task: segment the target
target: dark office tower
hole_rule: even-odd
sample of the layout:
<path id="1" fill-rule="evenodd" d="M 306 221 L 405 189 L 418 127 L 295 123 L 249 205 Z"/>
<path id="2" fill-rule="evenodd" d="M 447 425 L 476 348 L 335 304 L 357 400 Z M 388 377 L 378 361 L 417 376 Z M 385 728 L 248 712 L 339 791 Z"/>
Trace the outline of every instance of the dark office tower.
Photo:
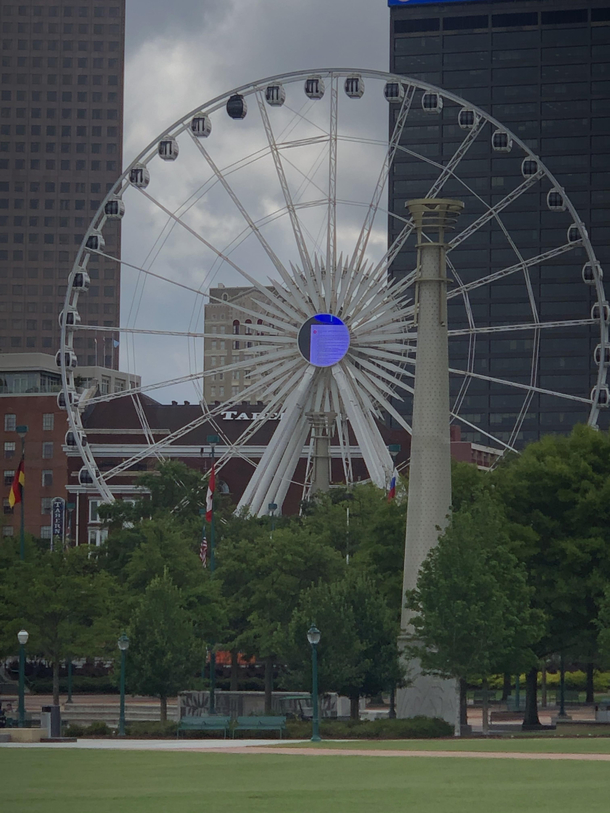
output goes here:
<path id="1" fill-rule="evenodd" d="M 0 112 L 0 353 L 31 352 L 55 353 L 59 345 L 58 315 L 63 304 L 67 277 L 90 219 L 122 169 L 123 99 L 125 0 L 79 0 L 75 3 L 45 0 L 23 3 L 2 1 L 0 13 L 1 44 Z M 120 272 L 117 264 L 93 256 L 88 269 L 93 282 L 80 311 L 83 323 L 112 326 L 118 323 Z M 117 367 L 118 356 L 107 333 L 97 339 L 74 339 L 80 364 Z M 105 229 L 107 253 L 118 257 L 120 250 L 120 225 L 114 221 L 110 233 Z"/>
<path id="2" fill-rule="evenodd" d="M 591 243 L 608 279 L 610 252 L 610 3 L 603 0 L 520 0 L 500 2 L 485 0 L 433 2 L 391 0 L 391 71 L 434 83 L 465 98 L 499 120 L 535 153 L 565 189 L 587 227 Z M 587 329 L 540 330 L 540 352 L 536 382 L 537 388 L 588 397 L 597 372 L 593 359 L 597 340 Z M 592 286 L 583 284 L 584 249 L 578 248 L 542 264 L 531 273 L 532 293 L 542 322 L 588 319 L 595 299 Z M 495 203 L 523 181 L 521 157 L 493 150 L 489 135 L 476 141 L 460 163 L 459 174 L 487 204 Z M 461 411 L 471 423 L 507 442 L 523 401 L 523 392 L 474 378 Z M 548 205 L 545 190 L 516 202 L 502 218 L 529 257 L 566 242 L 565 225 L 558 231 L 556 214 Z M 477 372 L 527 384 L 532 368 L 532 331 L 492 338 L 481 337 L 477 344 Z M 405 143 L 437 162 L 448 160 L 464 137 L 454 106 L 432 119 L 421 108 L 405 129 Z M 529 408 L 530 413 L 514 440 L 517 446 L 547 433 L 564 433 L 589 416 L 587 404 L 536 393 Z M 514 280 L 481 288 L 471 302 L 477 325 L 514 324 L 526 322 L 527 304 L 515 296 Z M 463 250 L 460 265 L 478 277 L 505 267 L 515 255 L 508 246 L 497 243 L 491 230 L 481 229 Z M 415 172 L 396 164 L 390 194 L 390 210 L 403 214 L 405 201 L 425 194 L 438 174 L 421 167 Z M 414 265 L 414 256 L 406 251 L 397 257 L 392 272 L 398 278 Z M 467 342 L 453 342 L 451 365 L 464 370 Z M 459 328 L 465 312 L 450 302 L 449 327 Z M 463 198 L 463 187 L 451 180 L 442 190 L 443 196 Z M 487 443 L 485 435 L 463 426 L 467 439 Z M 462 222 L 466 222 L 472 199 L 467 200 Z M 391 240 L 399 228 L 390 223 Z M 460 380 L 452 381 L 455 396 Z"/>

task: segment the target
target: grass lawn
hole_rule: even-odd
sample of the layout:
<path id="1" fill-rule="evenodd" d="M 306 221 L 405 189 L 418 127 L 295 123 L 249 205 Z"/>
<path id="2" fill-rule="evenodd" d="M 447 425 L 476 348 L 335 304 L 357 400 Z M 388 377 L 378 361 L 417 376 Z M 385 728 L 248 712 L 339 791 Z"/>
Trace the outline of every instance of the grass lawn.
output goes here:
<path id="1" fill-rule="evenodd" d="M 387 813 L 490 813 L 573 813 L 577 811 L 607 813 L 610 765 L 590 762 L 493 761 L 473 759 L 389 759 L 370 757 L 260 755 L 24 749 L 0 750 L 0 784 L 3 809 L 12 813 L 193 813 L 364 813 L 380 809 Z"/>
<path id="2" fill-rule="evenodd" d="M 286 743 L 272 747 L 282 748 L 301 747 L 316 748 L 328 748 L 357 750 L 361 749 L 433 751 L 494 751 L 549 753 L 610 754 L 610 738 L 592 738 L 534 737 L 518 736 L 514 738 L 500 739 L 451 739 L 429 740 L 343 740 L 339 741 L 323 740 L 321 744 L 307 743 Z"/>

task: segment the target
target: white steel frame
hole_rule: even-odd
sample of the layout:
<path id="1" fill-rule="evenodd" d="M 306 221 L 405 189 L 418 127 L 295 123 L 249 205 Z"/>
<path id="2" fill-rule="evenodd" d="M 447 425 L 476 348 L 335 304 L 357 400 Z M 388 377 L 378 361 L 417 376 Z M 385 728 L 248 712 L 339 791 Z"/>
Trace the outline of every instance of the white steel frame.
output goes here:
<path id="1" fill-rule="evenodd" d="M 424 160 L 439 172 L 426 197 L 439 196 L 448 179 L 458 179 L 471 194 L 476 194 L 459 174 L 460 162 L 477 138 L 490 138 L 495 129 L 510 132 L 499 121 L 455 95 L 420 80 L 369 70 L 327 69 L 295 72 L 248 83 L 195 108 L 156 137 L 128 167 L 101 204 L 86 233 L 68 281 L 61 327 L 61 371 L 68 423 L 94 487 L 104 500 L 112 501 L 112 479 L 151 454 L 162 459 L 168 448 L 201 424 L 214 421 L 236 401 L 263 399 L 268 413 L 282 409 L 284 415 L 238 506 L 257 514 L 266 513 L 269 502 L 281 506 L 310 433 L 307 411 L 336 412 L 342 448 L 348 450 L 346 420 L 352 427 L 373 483 L 386 488 L 394 467 L 375 421 L 388 414 L 408 432 L 410 428 L 394 403 L 412 392 L 417 336 L 411 301 L 415 272 L 389 285 L 388 268 L 415 231 L 407 212 L 389 212 L 381 205 L 397 153 Z M 508 441 L 483 432 L 500 451 L 516 448 L 517 438 L 534 394 L 540 393 L 587 404 L 590 425 L 596 426 L 600 407 L 607 405 L 608 310 L 600 268 L 583 222 L 553 175 L 517 136 L 509 132 L 513 151 L 537 162 L 537 171 L 527 178 L 449 241 L 447 263 L 453 283 L 448 298 L 461 297 L 469 326 L 449 331 L 449 338 L 468 336 L 470 349 L 466 368 L 449 370 L 464 380 L 451 413 L 463 424 L 482 432 L 459 412 L 470 382 L 477 378 L 511 387 L 524 398 Z M 198 303 L 210 293 L 207 286 L 190 285 L 152 270 L 150 258 L 162 251 L 167 234 L 178 227 L 216 256 L 215 267 L 230 267 L 259 295 L 265 325 L 253 338 L 257 356 L 205 371 L 196 365 L 190 374 L 143 383 L 127 391 L 87 398 L 87 405 L 129 397 L 139 415 L 148 444 L 108 471 L 100 472 L 90 445 L 86 444 L 74 370 L 67 367 L 65 353 L 73 350 L 75 335 L 106 331 L 124 338 L 140 335 L 181 337 L 191 343 L 218 336 L 192 327 L 166 331 L 128 321 L 118 326 L 68 325 L 66 313 L 77 309 L 81 292 L 73 287 L 75 271 L 87 268 L 92 254 L 112 259 L 139 273 L 141 291 L 146 281 L 160 281 L 191 292 Z M 219 406 L 202 403 L 201 416 L 155 442 L 138 395 L 191 381 L 200 390 L 203 377 L 254 367 L 258 377 L 233 399 L 229 398 Z M 531 269 L 579 247 L 586 252 L 599 313 L 589 319 L 542 321 L 530 279 Z M 551 391 L 537 385 L 540 332 L 587 326 L 597 333 L 601 348 L 594 391 L 580 395 Z M 578 240 L 564 243 L 534 258 L 525 258 L 502 221 L 502 213 L 536 183 L 541 190 L 556 189 L 563 193 L 567 216 L 581 233 Z M 166 217 L 166 225 L 144 260 L 136 263 L 86 248 L 88 238 L 106 227 L 105 203 L 113 197 L 127 198 L 135 192 Z M 177 207 L 129 183 L 130 170 L 138 163 L 155 172 L 160 139 L 192 140 L 211 174 L 199 191 Z M 404 145 L 405 124 L 424 92 L 438 93 L 446 105 L 474 111 L 474 122 L 446 163 L 437 163 Z M 214 130 L 207 139 L 197 139 L 189 129 L 193 115 L 223 116 L 227 98 L 236 93 L 252 98 L 249 116 L 257 114 L 268 145 L 225 167 L 214 155 Z M 346 77 L 357 75 L 380 90 L 386 82 L 396 82 L 405 90 L 402 100 L 393 106 L 396 121 L 386 142 L 354 136 L 341 129 L 341 110 L 345 103 L 340 89 Z M 337 313 L 349 327 L 352 342 L 345 357 L 329 369 L 315 369 L 300 356 L 296 342 L 298 330 L 305 320 L 319 312 Z M 474 371 L 477 336 L 519 335 L 524 330 L 533 336 L 532 362 L 527 384 Z M 507 276 L 522 277 L 532 318 L 512 325 L 477 326 L 469 299 L 469 292 Z M 517 260 L 503 269 L 464 284 L 452 260 L 452 251 L 490 221 L 502 231 Z M 293 111 L 294 128 L 277 136 L 274 129 L 274 109 L 265 103 L 265 87 L 279 83 L 287 87 L 287 103 L 298 108 L 304 98 L 302 85 L 311 74 L 321 77 L 326 83 L 325 100 L 309 103 L 327 106 L 326 126 L 303 138 L 298 127 L 311 124 L 307 105 Z M 384 156 L 369 201 L 337 199 L 340 146 L 369 144 Z M 196 228 L 185 219 L 190 208 L 218 183 L 244 224 L 224 246 L 217 246 L 215 237 Z M 232 177 L 259 161 L 263 154 L 271 158 L 284 203 L 278 211 L 262 215 L 249 212 Z M 233 250 L 249 237 L 256 241 L 265 253 L 272 276 L 267 285 L 232 258 Z M 341 206 L 364 207 L 362 223 L 351 250 L 337 257 Z M 284 262 L 266 235 L 266 226 L 285 216 L 296 246 L 293 263 Z M 401 223 L 401 231 L 380 258 L 368 249 L 374 226 L 388 216 Z M 248 460 L 248 441 L 261 424 L 251 424 L 217 462 L 219 470 L 232 455 Z M 291 157 L 301 147 L 320 147 L 320 157 L 308 172 L 298 168 Z M 324 211 L 325 235 L 313 236 L 303 223 L 306 210 Z M 262 312 L 231 303 L 232 307 L 256 322 Z M 351 462 L 347 450 L 342 456 L 346 481 L 351 482 Z M 289 172 L 300 172 L 300 188 L 290 181 Z M 323 183 L 319 180 L 323 162 L 328 169 Z"/>

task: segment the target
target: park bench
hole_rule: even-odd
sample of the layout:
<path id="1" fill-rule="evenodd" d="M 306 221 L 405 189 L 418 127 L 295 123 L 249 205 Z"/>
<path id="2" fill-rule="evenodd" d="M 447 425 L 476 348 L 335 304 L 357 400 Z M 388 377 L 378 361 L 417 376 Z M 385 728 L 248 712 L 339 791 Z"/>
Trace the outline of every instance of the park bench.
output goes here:
<path id="1" fill-rule="evenodd" d="M 279 730 L 280 734 L 280 738 L 282 738 L 282 733 L 286 728 L 286 716 L 238 716 L 232 728 L 233 737 L 236 731 L 257 731 L 255 732 L 266 731 Z"/>
<path id="2" fill-rule="evenodd" d="M 185 715 L 181 717 L 177 727 L 177 737 L 179 737 L 181 731 L 222 731 L 225 739 L 227 732 L 230 728 L 230 717 L 223 715 L 208 715 L 204 716 L 190 715 Z"/>

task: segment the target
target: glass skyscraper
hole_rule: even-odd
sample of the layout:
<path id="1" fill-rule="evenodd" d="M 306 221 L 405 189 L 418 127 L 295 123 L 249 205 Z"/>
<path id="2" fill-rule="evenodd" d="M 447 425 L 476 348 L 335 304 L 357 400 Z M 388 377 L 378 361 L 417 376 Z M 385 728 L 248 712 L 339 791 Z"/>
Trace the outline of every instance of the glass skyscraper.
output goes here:
<path id="1" fill-rule="evenodd" d="M 494 116 L 537 154 L 563 187 L 586 225 L 597 256 L 603 266 L 610 267 L 610 112 L 610 5 L 585 0 L 516 0 L 512 2 L 400 2 L 391 0 L 390 71 L 427 81 L 457 94 Z M 588 330 L 541 331 L 536 383 L 539 388 L 588 396 L 598 372 L 592 358 L 598 339 Z M 584 251 L 576 249 L 540 266 L 532 276 L 532 291 L 542 321 L 586 319 L 595 300 L 590 286 L 583 284 Z M 492 149 L 489 138 L 477 140 L 460 163 L 460 174 L 487 203 L 495 203 L 523 180 L 518 161 Z M 472 424 L 506 441 L 524 400 L 522 392 L 481 379 L 471 379 L 462 411 Z M 555 213 L 547 208 L 545 195 L 520 198 L 502 217 L 508 229 L 533 256 L 566 240 L 557 231 Z M 532 369 L 532 336 L 522 332 L 477 342 L 477 371 L 489 376 L 527 382 Z M 412 149 L 441 163 L 454 153 L 464 134 L 455 121 L 455 110 L 445 109 L 434 119 L 421 110 L 408 118 L 403 140 Z M 549 432 L 569 432 L 574 424 L 588 419 L 586 404 L 536 393 L 515 443 L 521 445 Z M 477 325 L 524 322 L 523 304 L 509 278 L 504 284 L 482 287 L 471 300 Z M 423 196 L 439 173 L 420 163 L 418 169 L 399 157 L 391 179 L 389 210 L 403 215 L 406 200 Z M 492 230 L 481 229 L 460 252 L 461 265 L 479 276 L 507 265 L 515 255 L 495 242 Z M 413 248 L 400 252 L 391 271 L 399 278 L 415 265 Z M 455 341 L 451 345 L 451 365 L 464 369 L 468 343 Z M 449 328 L 463 327 L 463 312 L 452 301 L 449 307 Z M 463 188 L 449 180 L 441 196 L 463 198 Z M 466 439 L 486 443 L 485 435 L 465 426 Z M 390 218 L 390 241 L 397 236 L 401 224 Z M 454 395 L 461 381 L 453 381 Z"/>

